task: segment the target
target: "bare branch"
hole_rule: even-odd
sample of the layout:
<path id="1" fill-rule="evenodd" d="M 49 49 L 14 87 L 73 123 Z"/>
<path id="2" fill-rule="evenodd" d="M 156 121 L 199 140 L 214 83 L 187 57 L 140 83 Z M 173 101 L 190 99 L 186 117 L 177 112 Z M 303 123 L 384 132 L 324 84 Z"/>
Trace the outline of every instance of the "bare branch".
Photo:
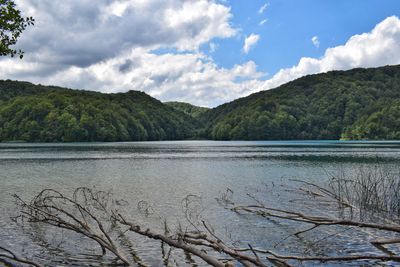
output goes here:
<path id="1" fill-rule="evenodd" d="M 117 213 L 115 218 L 122 224 L 128 226 L 129 230 L 141 235 L 148 237 L 152 239 L 159 240 L 167 244 L 176 248 L 179 248 L 190 253 L 197 256 L 202 259 L 207 263 L 213 266 L 218 267 L 223 267 L 226 265 L 218 260 L 206 254 L 206 253 L 195 247 L 187 244 L 181 239 L 173 239 L 163 235 L 152 232 L 150 229 L 142 230 L 139 226 L 127 221 L 120 213 Z"/>
<path id="2" fill-rule="evenodd" d="M 0 253 L 0 260 L 3 259 L 7 259 L 20 263 L 36 267 L 42 267 L 42 265 L 20 257 L 11 251 L 5 248 L 0 246 L 0 251 L 3 251 L 3 253 Z"/>
<path id="3" fill-rule="evenodd" d="M 304 261 L 313 261 L 326 262 L 331 261 L 329 262 L 336 261 L 349 261 L 370 260 L 391 261 L 400 262 L 400 256 L 375 255 L 359 255 L 337 256 L 330 257 L 314 256 L 294 256 L 290 255 L 290 256 L 281 255 L 271 251 L 268 251 L 268 253 L 275 257 L 279 259 L 289 260 Z"/>
<path id="4" fill-rule="evenodd" d="M 66 229 L 83 235 L 98 243 L 102 250 L 103 254 L 109 251 L 125 264 L 129 265 L 128 261 L 122 254 L 117 247 L 101 221 L 89 207 L 106 212 L 105 205 L 102 201 L 103 197 L 100 193 L 94 194 L 87 188 L 78 188 L 74 193 L 73 199 L 65 196 L 59 192 L 51 189 L 46 189 L 42 191 L 29 203 L 25 202 L 20 197 L 15 196 L 17 202 L 21 209 L 20 219 L 26 219 L 32 223 L 40 223 Z M 78 203 L 78 193 L 83 197 L 82 203 Z M 88 221 L 90 218 L 91 222 Z"/>
<path id="5" fill-rule="evenodd" d="M 279 209 L 264 206 L 254 205 L 250 205 L 246 206 L 240 206 L 232 208 L 232 211 L 238 212 L 243 211 L 250 213 L 256 214 L 265 217 L 274 217 L 289 220 L 312 224 L 318 226 L 340 225 L 347 226 L 354 226 L 364 228 L 368 228 L 388 231 L 393 232 L 400 233 L 400 225 L 394 224 L 380 224 L 349 220 L 342 220 L 333 218 L 316 216 L 309 215 L 297 212 L 295 212 Z"/>

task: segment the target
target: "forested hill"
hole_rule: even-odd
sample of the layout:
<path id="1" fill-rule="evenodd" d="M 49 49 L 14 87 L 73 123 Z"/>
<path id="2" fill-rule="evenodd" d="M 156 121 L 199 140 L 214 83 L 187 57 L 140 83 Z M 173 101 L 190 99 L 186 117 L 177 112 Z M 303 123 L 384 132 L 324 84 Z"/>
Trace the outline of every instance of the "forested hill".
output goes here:
<path id="1" fill-rule="evenodd" d="M 34 85 L 28 82 L 0 81 L 0 141 L 37 141 L 44 142 L 67 141 L 119 141 L 195 139 L 202 138 L 224 140 L 267 140 L 320 139 L 400 139 L 400 66 L 387 66 L 373 69 L 355 69 L 348 71 L 336 71 L 303 77 L 274 89 L 256 93 L 212 109 L 201 108 L 180 102 L 162 103 L 142 92 L 130 91 L 126 93 L 106 94 L 90 91 L 74 90 L 57 87 Z"/>
<path id="2" fill-rule="evenodd" d="M 194 127 L 198 127 L 197 123 L 193 118 L 166 105 L 142 92 L 130 91 L 126 93 L 110 94 L 105 94 L 89 91 L 72 90 L 63 88 L 34 85 L 30 83 L 11 81 L 0 81 L 0 141 L 39 141 L 44 142 L 67 141 L 120 141 L 185 139 L 194 136 Z"/>
<path id="3" fill-rule="evenodd" d="M 302 139 L 400 139 L 400 66 L 388 66 L 372 69 L 355 69 L 347 71 L 334 71 L 322 74 L 312 75 L 301 78 L 272 90 L 259 92 L 220 106 L 204 113 L 200 118 L 206 126 L 201 135 L 214 139 L 229 140 L 279 140 Z"/>

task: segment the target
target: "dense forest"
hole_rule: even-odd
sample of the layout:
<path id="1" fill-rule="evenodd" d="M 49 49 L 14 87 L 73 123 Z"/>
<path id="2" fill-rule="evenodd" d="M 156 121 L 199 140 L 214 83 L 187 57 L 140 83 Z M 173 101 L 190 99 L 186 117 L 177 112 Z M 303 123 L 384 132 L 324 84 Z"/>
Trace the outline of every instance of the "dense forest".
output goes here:
<path id="1" fill-rule="evenodd" d="M 281 86 L 275 89 L 259 92 L 220 106 L 205 113 L 201 118 L 205 126 L 202 136 L 220 140 L 258 140 L 329 139 L 333 140 L 342 139 L 400 139 L 400 66 L 388 66 L 379 68 L 363 69 L 355 69 L 347 71 L 334 71 L 326 73 L 306 76 Z"/>
<path id="2" fill-rule="evenodd" d="M 64 141 L 114 141 L 184 139 L 192 137 L 197 123 L 193 118 L 166 105 L 142 92 L 132 91 L 125 93 L 109 94 L 36 85 L 25 82 L 0 81 L 0 140 L 13 141 L 41 141 L 45 142 Z"/>
<path id="3" fill-rule="evenodd" d="M 0 141 L 37 141 L 44 142 L 67 141 L 128 141 L 196 139 L 235 140 L 348 139 L 400 139 L 400 66 L 388 66 L 372 69 L 355 69 L 348 71 L 334 71 L 326 73 L 306 76 L 271 90 L 259 92 L 212 109 L 203 108 L 184 103 L 176 102 L 163 103 L 142 92 L 130 91 L 126 93 L 106 94 L 90 91 L 74 90 L 50 86 L 34 85 L 30 83 L 6 80 L 0 82 Z"/>

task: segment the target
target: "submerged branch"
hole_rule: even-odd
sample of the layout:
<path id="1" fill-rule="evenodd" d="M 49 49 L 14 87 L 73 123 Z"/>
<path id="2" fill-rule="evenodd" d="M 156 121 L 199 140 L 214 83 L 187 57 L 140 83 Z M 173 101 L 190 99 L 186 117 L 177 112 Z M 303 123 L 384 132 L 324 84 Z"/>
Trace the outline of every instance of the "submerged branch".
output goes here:
<path id="1" fill-rule="evenodd" d="M 226 265 L 217 259 L 210 256 L 206 253 L 199 249 L 194 246 L 189 245 L 181 238 L 174 239 L 165 235 L 160 234 L 156 233 L 149 229 L 143 230 L 139 226 L 132 223 L 128 221 L 119 213 L 117 213 L 115 218 L 122 224 L 129 227 L 129 230 L 143 236 L 153 239 L 161 241 L 173 247 L 178 248 L 197 256 L 202 259 L 207 263 L 213 266 L 218 267 L 223 267 Z"/>
<path id="2" fill-rule="evenodd" d="M 377 255 L 359 255 L 337 256 L 328 257 L 318 256 L 295 256 L 289 255 L 287 256 L 278 254 L 274 252 L 270 251 L 266 252 L 279 259 L 289 260 L 304 261 L 318 261 L 323 263 L 326 262 L 349 261 L 370 260 L 391 261 L 400 262 L 400 256 Z"/>
<path id="3" fill-rule="evenodd" d="M 147 227 L 143 227 L 132 220 L 128 220 L 125 214 L 116 209 L 112 203 L 123 203 L 113 200 L 110 193 L 86 188 L 78 188 L 71 198 L 66 196 L 55 190 L 45 189 L 28 203 L 16 195 L 15 198 L 20 209 L 20 215 L 16 217 L 17 220 L 35 224 L 40 224 L 69 230 L 87 237 L 97 243 L 102 249 L 103 255 L 110 251 L 123 265 L 130 265 L 135 264 L 135 260 L 126 258 L 118 241 L 122 238 L 128 238 L 125 234 L 130 232 L 160 242 L 162 251 L 162 260 L 166 266 L 172 261 L 177 263 L 172 252 L 173 248 L 183 252 L 186 260 L 195 264 L 193 256 L 197 257 L 209 265 L 217 267 L 232 266 L 237 263 L 246 266 L 266 267 L 268 262 L 278 266 L 290 266 L 291 262 L 315 261 L 322 262 L 358 261 L 367 260 L 400 262 L 400 255 L 388 253 L 381 255 L 360 254 L 356 255 L 320 256 L 283 255 L 270 250 L 254 247 L 251 243 L 244 248 L 239 248 L 222 239 L 210 224 L 201 219 L 202 206 L 200 197 L 191 195 L 183 200 L 182 207 L 188 224 L 183 227 L 179 224 L 178 229 L 174 234 L 167 224 L 166 220 L 163 220 L 163 231 L 158 231 Z M 319 227 L 341 226 L 349 228 L 365 228 L 400 234 L 400 225 L 395 223 L 377 223 L 335 218 L 326 216 L 319 216 L 277 208 L 269 207 L 250 194 L 247 195 L 258 203 L 254 205 L 235 205 L 232 199 L 233 191 L 229 190 L 218 202 L 225 207 L 239 214 L 245 213 L 268 218 L 276 218 L 278 224 L 282 219 L 301 223 L 310 224 L 307 228 L 296 231 L 293 236 L 299 237 Z M 324 196 L 334 198 L 334 194 L 312 183 L 305 183 L 318 191 L 300 190 L 314 197 L 320 198 Z M 400 243 L 400 238 L 375 239 L 370 243 L 385 252 L 385 245 Z M 6 253 L 0 254 L 0 259 L 23 260 L 0 246 L 0 250 Z M 147 203 L 140 202 L 137 209 L 148 217 L 153 211 Z M 117 237 L 112 234 L 117 227 L 120 231 Z M 41 266 L 27 261 L 25 263 L 36 267 Z"/>
<path id="4" fill-rule="evenodd" d="M 344 220 L 326 217 L 316 216 L 309 215 L 298 212 L 294 212 L 280 209 L 257 205 L 250 205 L 246 206 L 238 206 L 231 209 L 233 211 L 238 213 L 242 211 L 259 215 L 265 217 L 273 217 L 288 220 L 312 224 L 316 226 L 330 226 L 334 225 L 353 226 L 363 228 L 368 228 L 400 233 L 400 225 L 394 224 L 385 224 L 371 223 L 358 221 L 348 220 Z M 301 231 L 296 234 L 303 233 Z M 312 227 L 313 230 L 316 227 Z M 305 231 L 312 230 L 309 229 Z"/>
<path id="5" fill-rule="evenodd" d="M 101 221 L 96 215 L 96 211 L 101 213 L 106 212 L 102 204 L 100 199 L 93 195 L 88 199 L 81 187 L 74 191 L 74 196 L 82 193 L 85 200 L 81 203 L 74 199 L 65 196 L 59 192 L 51 189 L 46 189 L 42 191 L 30 202 L 26 202 L 16 195 L 14 195 L 21 210 L 20 216 L 15 218 L 21 221 L 26 220 L 31 223 L 38 223 L 69 230 L 85 236 L 94 241 L 101 247 L 103 255 L 108 251 L 115 255 L 119 260 L 128 266 L 129 262 L 116 246 L 109 233 L 105 229 L 105 227 Z M 112 223 L 109 219 L 106 223 Z"/>
<path id="6" fill-rule="evenodd" d="M 15 262 L 21 263 L 27 265 L 37 267 L 41 267 L 43 266 L 39 264 L 34 262 L 20 257 L 11 251 L 5 248 L 0 246 L 0 261 L 5 260 L 3 259 L 11 260 Z"/>

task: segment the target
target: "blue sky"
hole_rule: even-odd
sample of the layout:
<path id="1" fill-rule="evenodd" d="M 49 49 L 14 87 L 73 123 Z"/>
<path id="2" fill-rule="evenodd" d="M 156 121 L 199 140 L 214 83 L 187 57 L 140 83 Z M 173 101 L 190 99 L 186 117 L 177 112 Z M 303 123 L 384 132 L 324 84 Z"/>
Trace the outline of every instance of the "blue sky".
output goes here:
<path id="1" fill-rule="evenodd" d="M 371 31 L 375 25 L 392 15 L 400 16 L 400 1 L 394 0 L 272 0 L 268 1 L 256 0 L 251 1 L 233 0 L 226 2 L 231 8 L 233 15 L 232 24 L 240 30 L 239 38 L 234 38 L 215 41 L 220 47 L 212 55 L 215 61 L 220 65 L 226 67 L 252 60 L 256 62 L 260 70 L 271 75 L 275 74 L 279 69 L 296 65 L 301 57 L 321 57 L 327 48 L 342 45 L 353 35 Z M 260 39 L 256 46 L 248 54 L 240 53 L 243 43 L 243 38 L 252 33 L 260 35 Z M 315 47 L 310 39 L 316 35 L 320 43 L 319 47 Z M 266 4 L 268 4 L 263 13 L 259 13 L 260 8 Z M 260 26 L 259 23 L 266 18 L 267 22 Z"/>
<path id="2" fill-rule="evenodd" d="M 23 33 L 16 47 L 25 50 L 24 59 L 1 57 L 0 62 L 0 79 L 24 80 L 36 83 L 105 92 L 124 92 L 130 90 L 140 90 L 162 101 L 181 101 L 203 106 L 213 107 L 262 90 L 267 90 L 306 75 L 326 72 L 332 70 L 346 70 L 358 67 L 373 67 L 400 64 L 400 0 L 96 0 L 96 5 L 90 0 L 55 1 L 51 0 L 15 0 L 24 15 L 35 17 L 36 22 Z"/>

